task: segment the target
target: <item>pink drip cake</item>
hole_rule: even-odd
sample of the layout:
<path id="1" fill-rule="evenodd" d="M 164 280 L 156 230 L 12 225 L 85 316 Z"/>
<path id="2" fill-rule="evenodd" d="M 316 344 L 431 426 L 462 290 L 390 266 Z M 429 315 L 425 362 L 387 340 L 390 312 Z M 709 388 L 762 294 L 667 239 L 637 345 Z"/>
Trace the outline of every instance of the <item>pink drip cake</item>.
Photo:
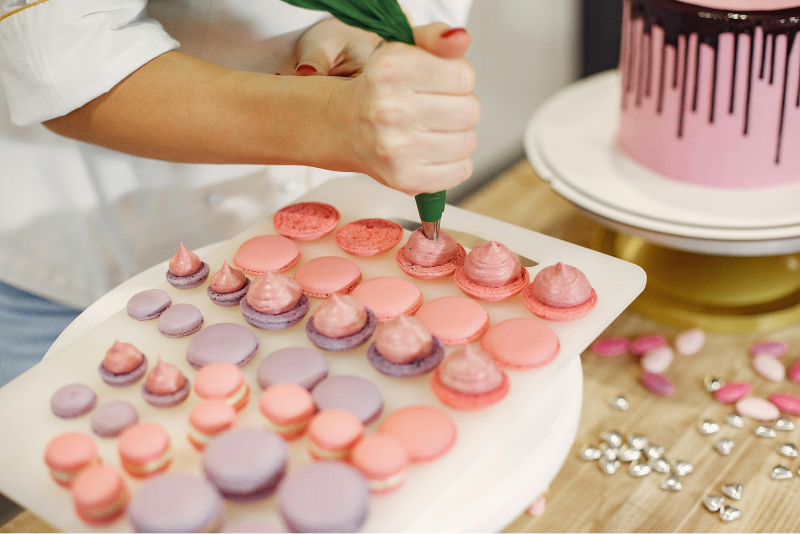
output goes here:
<path id="1" fill-rule="evenodd" d="M 800 37 L 800 0 L 625 0 L 620 61 L 623 95 L 618 143 L 622 151 L 644 166 L 672 179 L 710 187 L 749 189 L 771 187 L 800 181 Z"/>

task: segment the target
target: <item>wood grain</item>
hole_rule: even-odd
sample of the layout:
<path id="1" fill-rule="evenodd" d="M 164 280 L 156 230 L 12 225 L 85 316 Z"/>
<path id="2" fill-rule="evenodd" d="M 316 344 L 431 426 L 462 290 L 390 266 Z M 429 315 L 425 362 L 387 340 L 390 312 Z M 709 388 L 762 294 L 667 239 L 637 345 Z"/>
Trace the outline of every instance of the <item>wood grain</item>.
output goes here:
<path id="1" fill-rule="evenodd" d="M 789 460 L 776 454 L 780 442 L 800 443 L 800 423 L 795 431 L 780 434 L 775 440 L 755 437 L 755 421 L 746 421 L 744 429 L 728 428 L 723 419 L 733 408 L 715 402 L 703 386 L 703 378 L 708 374 L 728 380 L 747 380 L 754 385 L 754 395 L 765 397 L 779 391 L 800 395 L 800 386 L 787 381 L 774 385 L 753 374 L 747 347 L 766 336 L 747 334 L 710 335 L 701 353 L 690 357 L 679 356 L 665 374 L 677 384 L 677 394 L 666 399 L 649 393 L 638 383 L 639 367 L 634 357 L 600 358 L 588 352 L 582 355 L 584 374 L 584 401 L 578 436 L 562 469 L 550 487 L 545 514 L 535 518 L 524 513 L 506 529 L 511 532 L 800 532 L 800 480 L 773 481 L 769 476 L 774 466 L 782 462 L 797 472 L 800 460 Z M 540 180 L 524 160 L 462 203 L 461 207 L 587 247 L 598 227 Z M 583 444 L 599 444 L 601 431 L 613 429 L 649 436 L 652 442 L 666 447 L 669 458 L 692 461 L 695 471 L 681 479 L 683 489 L 675 494 L 659 489 L 664 475 L 652 474 L 642 478 L 629 477 L 626 463 L 616 475 L 603 475 L 596 462 L 583 462 L 577 457 Z M 703 495 L 719 494 L 721 485 L 736 482 L 745 486 L 742 500 L 732 504 L 744 513 L 739 520 L 724 524 L 717 515 L 707 512 L 702 504 Z M 627 310 L 608 328 L 605 334 L 632 337 L 656 331 L 671 340 L 679 331 Z M 27 511 L 0 528 L 0 532 L 51 532 L 53 527 Z M 794 327 L 770 334 L 769 338 L 788 341 L 791 350 L 782 360 L 789 366 L 800 358 L 800 328 Z M 731 455 L 723 457 L 712 448 L 715 438 L 732 437 L 736 444 Z M 702 437 L 696 427 L 705 418 L 721 423 L 721 433 Z M 612 411 L 607 401 L 620 393 L 631 403 L 627 412 Z"/>

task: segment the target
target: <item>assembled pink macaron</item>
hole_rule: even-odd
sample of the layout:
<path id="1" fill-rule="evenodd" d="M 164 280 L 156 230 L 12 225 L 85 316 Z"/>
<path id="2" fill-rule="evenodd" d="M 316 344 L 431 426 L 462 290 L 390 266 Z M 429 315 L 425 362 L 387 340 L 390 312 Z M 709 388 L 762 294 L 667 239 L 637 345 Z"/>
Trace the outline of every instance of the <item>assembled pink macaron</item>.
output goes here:
<path id="1" fill-rule="evenodd" d="M 115 387 L 123 387 L 131 385 L 137 382 L 146 374 L 148 362 L 146 356 L 133 345 L 116 340 L 112 346 L 106 353 L 104 358 L 99 367 L 99 372 L 102 379 L 106 384 Z"/>
<path id="2" fill-rule="evenodd" d="M 245 297 L 241 299 L 240 307 L 244 319 L 251 325 L 264 330 L 279 330 L 291 327 L 300 322 L 307 313 L 310 307 L 309 299 L 302 291 L 299 283 L 285 275 L 268 271 L 254 279 Z"/>
<path id="3" fill-rule="evenodd" d="M 531 282 L 527 269 L 523 267 L 515 254 L 504 245 L 493 241 L 488 241 L 476 245 L 467 256 L 463 266 L 456 270 L 454 280 L 461 291 L 468 296 L 483 301 L 498 301 L 506 299 L 519 293 Z"/>
<path id="4" fill-rule="evenodd" d="M 283 272 L 291 268 L 299 261 L 301 252 L 297 244 L 290 239 L 280 235 L 263 235 L 249 239 L 240 245 L 234 256 L 234 265 L 246 274 L 259 275 L 268 271 Z"/>
<path id="5" fill-rule="evenodd" d="M 325 256 L 310 260 L 298 268 L 294 275 L 294 279 L 299 283 L 304 293 L 313 298 L 326 299 L 335 294 L 345 295 L 351 292 L 360 282 L 362 278 L 361 270 L 355 263 L 348 259 L 335 256 Z"/>
<path id="6" fill-rule="evenodd" d="M 597 303 L 597 295 L 586 277 L 578 268 L 560 263 L 543 268 L 534 278 L 533 282 L 526 287 L 522 294 L 523 302 L 528 309 L 535 315 L 544 319 L 561 322 L 575 320 L 585 316 L 593 310 Z"/>
<path id="7" fill-rule="evenodd" d="M 355 348 L 366 343 L 376 328 L 377 322 L 374 313 L 353 297 L 347 295 L 341 296 L 336 295 L 320 304 L 306 324 L 306 333 L 310 341 L 319 348 L 330 351 L 343 351 Z"/>
<path id="8" fill-rule="evenodd" d="M 165 362 L 159 357 L 157 365 L 148 373 L 147 378 L 142 387 L 142 394 L 145 400 L 153 406 L 165 408 L 174 406 L 184 401 L 189 394 L 191 387 L 190 382 L 176 366 Z"/>
<path id="9" fill-rule="evenodd" d="M 52 439 L 47 445 L 44 456 L 44 460 L 54 481 L 63 487 L 70 487 L 78 474 L 87 468 L 102 464 L 95 441 L 89 435 L 79 432 L 67 432 Z"/>
<path id="10" fill-rule="evenodd" d="M 457 268 L 464 264 L 466 253 L 463 247 L 455 241 L 447 231 L 440 230 L 437 240 L 431 240 L 426 237 L 420 228 L 411 233 L 407 242 L 397 253 L 395 259 L 396 263 L 401 270 L 410 276 L 424 280 L 433 280 L 447 277 L 453 274 Z"/>
<path id="11" fill-rule="evenodd" d="M 332 232 L 339 223 L 340 215 L 337 209 L 329 204 L 318 202 L 306 202 L 287 206 L 277 211 L 273 217 L 273 225 L 276 231 L 287 238 L 300 241 L 309 241 L 318 239 Z"/>
<path id="12" fill-rule="evenodd" d="M 422 304 L 423 299 L 421 291 L 412 283 L 407 280 L 390 276 L 383 276 L 363 281 L 352 291 L 351 296 L 357 299 L 375 314 L 378 322 L 382 323 L 403 315 L 410 315 L 416 312 Z"/>
<path id="13" fill-rule="evenodd" d="M 388 415 L 381 423 L 378 430 L 379 434 L 388 435 L 398 439 L 407 452 L 411 462 L 426 462 L 434 460 L 448 452 L 456 442 L 457 434 L 457 427 L 450 417 L 441 410 L 430 406 L 418 405 L 402 407 Z"/>
<path id="14" fill-rule="evenodd" d="M 244 374 L 238 366 L 228 362 L 216 362 L 205 366 L 197 372 L 194 382 L 194 391 L 201 399 L 218 399 L 223 400 L 229 404 L 238 412 L 245 407 L 250 398 L 250 388 L 244 378 Z"/>
<path id="15" fill-rule="evenodd" d="M 540 320 L 529 318 L 511 318 L 490 327 L 480 341 L 480 346 L 502 367 L 510 369 L 529 369 L 541 367 L 553 361 L 559 353 L 560 342 L 555 332 L 546 324 Z"/>
<path id="16" fill-rule="evenodd" d="M 166 280 L 174 287 L 181 289 L 189 289 L 197 287 L 206 281 L 209 275 L 210 269 L 207 263 L 201 261 L 199 257 L 185 248 L 181 241 L 179 249 L 170 261 L 168 270 L 166 273 Z"/>
<path id="17" fill-rule="evenodd" d="M 142 422 L 126 428 L 119 436 L 117 447 L 123 468 L 131 475 L 138 478 L 143 478 L 155 475 L 164 471 L 169 467 L 173 458 L 170 436 L 164 428 L 155 422 Z"/>
<path id="18" fill-rule="evenodd" d="M 230 267 L 225 260 L 223 262 L 222 267 L 212 276 L 207 290 L 207 294 L 212 302 L 220 306 L 227 307 L 233 307 L 238 305 L 247 292 L 251 281 L 246 277 L 242 271 Z"/>
<path id="19" fill-rule="evenodd" d="M 120 517 L 124 512 L 130 498 L 130 494 L 124 481 L 118 472 L 113 468 L 107 465 L 101 465 L 84 470 L 75 479 L 71 489 L 72 498 L 76 513 L 86 523 L 95 526 L 101 526 L 112 522 Z"/>
<path id="20" fill-rule="evenodd" d="M 237 413 L 233 406 L 223 399 L 208 399 L 196 404 L 190 413 L 189 420 L 190 426 L 187 437 L 191 444 L 199 451 L 203 451 L 213 437 L 232 428 L 236 423 Z"/>
<path id="21" fill-rule="evenodd" d="M 502 400 L 509 393 L 510 385 L 507 375 L 498 367 L 487 353 L 477 346 L 469 344 L 448 355 L 436 370 L 431 380 L 431 388 L 438 398 L 445 404 L 453 408 L 463 410 L 475 410 L 485 408 Z"/>
<path id="22" fill-rule="evenodd" d="M 378 218 L 358 220 L 347 224 L 337 231 L 335 237 L 336 244 L 344 251 L 352 255 L 362 257 L 369 257 L 384 253 L 395 247 L 402 239 L 404 233 L 400 225 L 390 220 Z"/>
<path id="23" fill-rule="evenodd" d="M 425 302 L 414 316 L 424 323 L 437 338 L 446 346 L 466 344 L 479 338 L 485 333 L 489 326 L 490 320 L 487 311 L 479 304 L 473 300 L 465 297 L 445 296 Z"/>
<path id="24" fill-rule="evenodd" d="M 277 433 L 289 442 L 302 436 L 316 411 L 316 407 L 309 391 L 300 385 L 289 383 L 280 383 L 268 387 L 262 394 L 259 402 L 259 406 L 265 427 Z"/>
<path id="25" fill-rule="evenodd" d="M 308 427 L 307 434 L 309 439 L 308 448 L 312 457 L 319 460 L 348 460 L 352 449 L 363 436 L 364 426 L 360 419 L 350 411 L 342 409 L 328 409 L 321 411 L 314 416 Z"/>
<path id="26" fill-rule="evenodd" d="M 386 493 L 394 490 L 401 486 L 406 480 L 408 475 L 409 455 L 404 446 L 397 438 L 388 434 L 372 434 L 363 438 L 353 449 L 351 453 L 351 462 L 364 476 L 371 493 Z"/>

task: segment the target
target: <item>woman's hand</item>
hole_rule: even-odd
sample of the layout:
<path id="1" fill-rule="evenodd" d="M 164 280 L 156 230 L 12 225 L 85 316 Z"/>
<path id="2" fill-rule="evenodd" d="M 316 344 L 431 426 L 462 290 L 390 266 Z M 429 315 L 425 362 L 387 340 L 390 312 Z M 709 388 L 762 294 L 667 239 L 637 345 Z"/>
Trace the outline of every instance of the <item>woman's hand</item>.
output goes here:
<path id="1" fill-rule="evenodd" d="M 441 22 L 413 29 L 416 47 L 400 43 L 384 43 L 372 53 L 361 75 L 337 86 L 332 95 L 328 107 L 328 119 L 339 127 L 340 141 L 356 159 L 350 163 L 357 170 L 392 188 L 411 194 L 439 191 L 457 185 L 470 176 L 473 168 L 470 157 L 476 147 L 477 137 L 474 129 L 480 117 L 480 103 L 474 94 L 475 72 L 464 56 L 471 39 L 464 29 L 452 29 Z M 313 54 L 305 57 L 324 57 Z"/>

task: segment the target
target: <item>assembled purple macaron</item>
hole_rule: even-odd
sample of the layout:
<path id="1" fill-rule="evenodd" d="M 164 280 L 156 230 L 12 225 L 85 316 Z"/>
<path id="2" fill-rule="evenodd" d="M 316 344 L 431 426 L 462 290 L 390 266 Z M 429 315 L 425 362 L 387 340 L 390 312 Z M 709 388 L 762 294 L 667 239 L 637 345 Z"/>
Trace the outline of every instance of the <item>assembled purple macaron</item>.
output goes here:
<path id="1" fill-rule="evenodd" d="M 380 414 L 383 408 L 383 398 L 377 387 L 367 379 L 353 375 L 340 375 L 324 379 L 315 386 L 311 392 L 315 404 L 320 411 L 334 408 L 348 410 L 357 416 L 365 425 L 375 420 Z"/>
<path id="2" fill-rule="evenodd" d="M 97 396 L 94 391 L 85 384 L 75 383 L 63 387 L 54 393 L 51 399 L 51 408 L 54 414 L 59 417 L 65 419 L 77 418 L 84 415 L 92 410 L 96 406 Z"/>
<path id="3" fill-rule="evenodd" d="M 192 337 L 187 349 L 187 360 L 192 367 L 199 369 L 208 364 L 218 362 L 227 362 L 242 367 L 256 355 L 258 348 L 258 341 L 254 333 L 244 326 L 233 323 L 219 323 L 205 328 Z"/>
<path id="4" fill-rule="evenodd" d="M 166 473 L 145 481 L 133 496 L 128 507 L 127 516 L 135 532 L 217 532 L 222 523 L 223 517 L 222 498 L 216 488 L 209 481 L 186 474 Z"/>
<path id="5" fill-rule="evenodd" d="M 163 312 L 158 321 L 158 327 L 161 334 L 167 337 L 176 338 L 184 337 L 198 332 L 202 327 L 204 323 L 203 315 L 197 307 L 191 304 L 185 303 L 178 303 Z"/>
<path id="6" fill-rule="evenodd" d="M 172 305 L 171 297 L 164 291 L 160 289 L 152 289 L 140 292 L 131 297 L 127 303 L 127 314 L 132 318 L 141 321 L 151 320 L 157 318 L 167 309 Z"/>
<path id="7" fill-rule="evenodd" d="M 277 350 L 264 358 L 260 363 L 257 370 L 257 380 L 260 387 L 265 389 L 272 385 L 283 383 L 290 383 L 299 385 L 310 390 L 328 375 L 329 367 L 327 360 L 317 351 L 312 349 L 295 347 L 290 347 Z"/>

